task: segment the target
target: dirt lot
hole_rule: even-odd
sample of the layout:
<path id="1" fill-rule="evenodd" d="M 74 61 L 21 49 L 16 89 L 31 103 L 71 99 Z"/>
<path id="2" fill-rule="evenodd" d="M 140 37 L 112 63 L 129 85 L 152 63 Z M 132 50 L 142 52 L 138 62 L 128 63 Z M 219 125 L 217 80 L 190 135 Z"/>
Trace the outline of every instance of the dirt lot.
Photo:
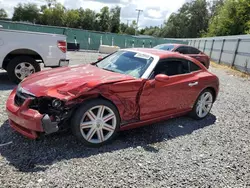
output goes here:
<path id="1" fill-rule="evenodd" d="M 250 187 L 250 93 L 249 78 L 234 76 L 229 72 L 219 67 L 211 67 L 211 71 L 220 77 L 220 91 L 218 99 L 212 108 L 211 115 L 201 121 L 195 121 L 187 117 L 182 117 L 157 124 L 121 133 L 113 143 L 98 149 L 90 149 L 83 146 L 69 133 L 62 133 L 48 136 L 39 141 L 28 140 L 11 130 L 8 125 L 5 110 L 5 102 L 11 90 L 15 86 L 9 82 L 6 72 L 0 73 L 0 168 L 0 187 L 127 187 Z M 72 60 L 71 64 L 87 63 L 97 60 L 98 53 L 86 53 L 74 52 L 69 54 Z"/>

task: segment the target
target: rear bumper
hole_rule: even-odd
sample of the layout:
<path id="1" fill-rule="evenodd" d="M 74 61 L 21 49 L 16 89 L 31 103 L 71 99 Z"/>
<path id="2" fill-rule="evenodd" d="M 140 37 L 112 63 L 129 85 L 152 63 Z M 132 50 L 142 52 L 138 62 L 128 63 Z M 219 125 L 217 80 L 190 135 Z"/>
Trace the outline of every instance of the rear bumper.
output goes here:
<path id="1" fill-rule="evenodd" d="M 44 63 L 44 67 L 50 67 L 55 68 L 60 67 L 64 67 L 69 65 L 69 61 L 71 60 L 68 59 L 60 59 L 57 65 L 45 65 Z"/>
<path id="2" fill-rule="evenodd" d="M 51 123 L 50 119 L 48 122 L 48 115 L 44 115 L 39 113 L 38 111 L 31 109 L 29 109 L 29 105 L 31 101 L 31 99 L 26 99 L 24 103 L 20 106 L 16 106 L 14 102 L 14 98 L 16 93 L 16 89 L 14 90 L 13 90 L 8 99 L 6 105 L 6 110 L 8 115 L 10 127 L 12 127 L 14 130 L 31 139 L 35 139 L 38 137 L 38 133 L 46 132 L 50 133 L 55 132 L 58 130 L 57 124 L 53 124 L 53 127 L 50 127 Z M 53 129 L 53 131 L 50 130 Z"/>
<path id="3" fill-rule="evenodd" d="M 59 62 L 59 66 L 61 67 L 70 65 L 69 64 L 69 59 L 61 59 Z"/>

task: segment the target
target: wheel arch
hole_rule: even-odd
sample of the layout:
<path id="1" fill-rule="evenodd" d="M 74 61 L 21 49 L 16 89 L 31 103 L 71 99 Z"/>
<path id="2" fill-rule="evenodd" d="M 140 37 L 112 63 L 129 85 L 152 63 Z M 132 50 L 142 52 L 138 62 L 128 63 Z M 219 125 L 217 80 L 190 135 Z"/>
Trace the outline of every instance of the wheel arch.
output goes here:
<path id="1" fill-rule="evenodd" d="M 81 105 L 88 102 L 93 101 L 97 99 L 100 99 L 105 100 L 111 103 L 116 109 L 118 113 L 120 120 L 122 120 L 121 113 L 121 107 L 119 107 L 119 105 L 114 103 L 111 98 L 110 100 L 109 98 L 102 95 L 103 94 L 97 93 L 99 94 L 88 96 L 90 97 L 83 98 L 77 105 L 74 109 L 73 111 L 77 110 L 79 107 Z"/>
<path id="2" fill-rule="evenodd" d="M 213 97 L 213 102 L 215 102 L 216 98 L 217 97 L 215 88 L 211 87 L 207 87 L 206 89 L 208 89 L 212 91 Z"/>
<path id="3" fill-rule="evenodd" d="M 121 115 L 118 105 L 117 107 L 117 103 L 116 105 L 112 100 L 108 98 L 103 96 L 104 95 L 99 94 L 97 97 L 97 98 L 94 99 L 102 99 L 107 101 L 114 105 L 114 106 L 116 109 L 119 115 L 120 120 L 121 119 Z"/>
<path id="4" fill-rule="evenodd" d="M 3 61 L 3 63 L 2 68 L 5 69 L 7 68 L 9 62 L 14 58 L 18 56 L 28 56 L 34 58 L 36 60 L 41 60 L 43 63 L 44 61 L 41 55 L 35 51 L 27 48 L 19 48 L 21 49 L 17 49 L 13 50 L 6 55 Z"/>
<path id="5" fill-rule="evenodd" d="M 213 97 L 213 102 L 215 102 L 216 98 L 217 97 L 215 88 L 211 86 L 207 86 L 209 87 L 206 87 L 200 92 L 198 96 L 203 92 L 203 91 L 209 89 L 207 90 L 211 90 Z"/>

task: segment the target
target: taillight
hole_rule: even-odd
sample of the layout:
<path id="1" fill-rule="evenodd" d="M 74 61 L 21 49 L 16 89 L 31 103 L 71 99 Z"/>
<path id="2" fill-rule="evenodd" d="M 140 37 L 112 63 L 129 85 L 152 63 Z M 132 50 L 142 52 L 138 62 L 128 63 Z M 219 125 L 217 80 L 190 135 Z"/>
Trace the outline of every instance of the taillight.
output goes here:
<path id="1" fill-rule="evenodd" d="M 57 45 L 60 50 L 64 53 L 66 53 L 67 49 L 67 45 L 66 41 L 57 41 Z"/>

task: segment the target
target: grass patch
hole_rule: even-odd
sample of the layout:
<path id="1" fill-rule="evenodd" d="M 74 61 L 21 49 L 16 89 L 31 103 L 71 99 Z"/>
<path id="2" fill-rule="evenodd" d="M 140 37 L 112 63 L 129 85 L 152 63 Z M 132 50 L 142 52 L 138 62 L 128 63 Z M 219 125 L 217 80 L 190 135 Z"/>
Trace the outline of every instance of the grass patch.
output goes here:
<path id="1" fill-rule="evenodd" d="M 250 78 L 250 73 L 245 73 L 238 70 L 234 67 L 231 67 L 227 65 L 223 64 L 219 64 L 212 61 L 211 60 L 210 66 L 211 64 L 211 67 L 222 69 L 227 71 L 226 72 L 232 75 L 237 76 L 244 78 Z"/>

